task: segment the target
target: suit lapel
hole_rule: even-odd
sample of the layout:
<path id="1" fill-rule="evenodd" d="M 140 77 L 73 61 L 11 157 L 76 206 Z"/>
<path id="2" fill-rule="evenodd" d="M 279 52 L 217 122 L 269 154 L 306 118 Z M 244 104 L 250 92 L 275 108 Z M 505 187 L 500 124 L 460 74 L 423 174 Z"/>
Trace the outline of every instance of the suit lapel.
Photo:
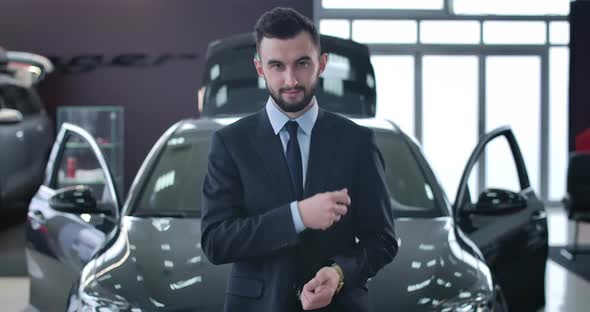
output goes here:
<path id="1" fill-rule="evenodd" d="M 268 185 L 272 187 L 273 193 L 278 194 L 278 199 L 282 202 L 287 202 L 294 199 L 288 166 L 284 155 L 283 148 L 280 137 L 274 134 L 274 132 L 265 109 L 262 109 L 258 114 L 258 125 L 256 131 L 252 137 L 252 143 L 260 158 L 262 166 L 261 170 L 265 171 L 267 177 Z"/>
<path id="2" fill-rule="evenodd" d="M 305 187 L 304 190 L 304 198 L 306 198 L 323 191 L 323 187 L 328 180 L 332 169 L 337 158 L 335 154 L 337 149 L 338 141 L 338 137 L 335 133 L 336 129 L 333 129 L 329 118 L 323 110 L 319 109 L 318 117 L 312 131 Z"/>

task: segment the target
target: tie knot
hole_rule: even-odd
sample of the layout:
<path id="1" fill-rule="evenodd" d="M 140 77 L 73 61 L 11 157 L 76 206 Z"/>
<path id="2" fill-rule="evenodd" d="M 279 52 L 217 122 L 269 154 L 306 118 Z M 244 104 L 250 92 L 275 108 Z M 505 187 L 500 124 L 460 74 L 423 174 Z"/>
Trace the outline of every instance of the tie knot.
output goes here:
<path id="1" fill-rule="evenodd" d="M 285 126 L 286 127 L 290 137 L 294 137 L 296 138 L 298 126 L 298 123 L 295 121 L 288 121 Z"/>

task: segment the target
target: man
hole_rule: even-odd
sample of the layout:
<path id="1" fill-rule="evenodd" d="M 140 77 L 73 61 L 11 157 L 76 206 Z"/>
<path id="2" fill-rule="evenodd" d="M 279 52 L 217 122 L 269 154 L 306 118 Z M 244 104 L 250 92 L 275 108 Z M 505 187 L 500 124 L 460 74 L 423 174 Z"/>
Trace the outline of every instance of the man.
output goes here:
<path id="1" fill-rule="evenodd" d="M 320 75 L 326 67 L 327 55 L 321 53 L 318 31 L 313 23 L 292 9 L 277 8 L 262 15 L 255 26 L 258 56 L 253 60 L 258 74 L 265 79 L 270 95 L 266 108 L 255 114 L 244 118 L 214 133 L 211 143 L 208 170 L 203 187 L 202 249 L 213 264 L 233 263 L 226 291 L 225 311 L 295 311 L 321 309 L 325 311 L 369 311 L 366 281 L 393 259 L 397 251 L 390 200 L 385 184 L 382 157 L 375 144 L 373 132 L 344 118 L 320 109 L 314 96 Z"/>

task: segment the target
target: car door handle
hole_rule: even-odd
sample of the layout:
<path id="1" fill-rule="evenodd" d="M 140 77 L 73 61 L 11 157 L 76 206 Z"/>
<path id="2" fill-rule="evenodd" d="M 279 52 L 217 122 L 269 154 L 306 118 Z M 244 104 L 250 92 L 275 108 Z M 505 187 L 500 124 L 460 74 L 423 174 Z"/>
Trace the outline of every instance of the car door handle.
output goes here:
<path id="1" fill-rule="evenodd" d="M 531 214 L 531 219 L 535 221 L 545 219 L 547 218 L 547 213 L 543 210 L 537 210 Z"/>

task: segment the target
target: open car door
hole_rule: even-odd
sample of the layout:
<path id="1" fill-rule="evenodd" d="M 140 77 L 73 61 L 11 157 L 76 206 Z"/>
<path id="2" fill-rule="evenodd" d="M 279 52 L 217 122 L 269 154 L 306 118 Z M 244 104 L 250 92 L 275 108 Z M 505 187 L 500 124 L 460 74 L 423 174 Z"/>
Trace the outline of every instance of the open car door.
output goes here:
<path id="1" fill-rule="evenodd" d="M 26 227 L 27 242 L 26 246 L 27 262 L 30 279 L 30 301 L 39 311 L 58 311 L 64 307 L 72 285 L 76 282 L 82 269 L 105 243 L 119 220 L 120 200 L 110 171 L 99 146 L 91 135 L 81 128 L 64 122 L 53 147 L 46 171 L 45 180 L 32 200 L 29 209 Z M 61 281 L 56 286 L 55 281 Z"/>
<path id="2" fill-rule="evenodd" d="M 510 127 L 501 127 L 489 133 L 482 138 L 471 155 L 461 179 L 453 208 L 456 221 L 464 233 L 478 246 L 492 272 L 495 284 L 500 287 L 510 311 L 535 311 L 544 305 L 544 279 L 548 247 L 546 214 L 544 205 L 537 197 L 530 184 L 528 175 L 520 149 Z M 492 188 L 486 188 L 476 198 L 472 198 L 468 185 L 469 177 L 488 146 L 508 143 L 507 155 L 514 163 L 512 175 L 518 180 L 516 190 L 510 190 L 502 185 Z M 498 158 L 485 157 L 490 169 Z"/>

